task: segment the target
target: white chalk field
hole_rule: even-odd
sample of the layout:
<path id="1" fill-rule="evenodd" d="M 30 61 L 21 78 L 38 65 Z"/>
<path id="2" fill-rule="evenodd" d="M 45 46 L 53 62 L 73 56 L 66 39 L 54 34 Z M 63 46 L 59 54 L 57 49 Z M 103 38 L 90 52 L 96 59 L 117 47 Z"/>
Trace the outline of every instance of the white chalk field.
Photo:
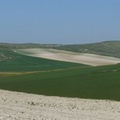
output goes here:
<path id="1" fill-rule="evenodd" d="M 21 49 L 17 50 L 17 52 L 27 55 L 35 57 L 37 57 L 49 59 L 62 61 L 71 62 L 84 64 L 94 66 L 108 65 L 120 63 L 120 59 L 118 58 L 105 56 L 93 54 L 83 53 L 70 52 L 66 51 L 51 49 L 44 49 L 36 48 L 33 48 L 29 49 Z"/>
<path id="2" fill-rule="evenodd" d="M 24 93 L 7 91 L 3 90 L 0 90 L 0 120 L 120 120 L 120 102 L 115 101 L 103 100 L 79 99 L 77 98 L 68 98 L 49 96 L 37 95 Z"/>

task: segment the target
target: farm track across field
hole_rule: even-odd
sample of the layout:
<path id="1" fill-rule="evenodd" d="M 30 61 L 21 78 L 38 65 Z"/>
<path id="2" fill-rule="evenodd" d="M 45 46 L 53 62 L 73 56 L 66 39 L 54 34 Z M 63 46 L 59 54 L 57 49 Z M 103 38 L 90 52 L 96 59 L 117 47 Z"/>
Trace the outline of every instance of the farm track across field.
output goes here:
<path id="1" fill-rule="evenodd" d="M 0 72 L 1 77 L 2 76 L 6 76 L 19 75 L 27 74 L 38 73 L 48 72 L 61 71 L 70 70 L 71 69 L 72 70 L 78 68 L 85 68 L 89 66 L 84 67 L 86 66 L 83 67 L 74 67 L 61 69 L 48 70 L 40 71 L 33 71 L 19 72 Z"/>

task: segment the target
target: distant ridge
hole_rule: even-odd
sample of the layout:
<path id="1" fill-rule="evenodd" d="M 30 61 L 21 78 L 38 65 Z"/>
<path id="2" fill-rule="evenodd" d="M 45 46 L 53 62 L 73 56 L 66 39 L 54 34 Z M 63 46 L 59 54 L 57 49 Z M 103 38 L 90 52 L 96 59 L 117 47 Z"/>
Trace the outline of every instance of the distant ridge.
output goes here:
<path id="1" fill-rule="evenodd" d="M 56 48 L 56 49 L 63 50 L 71 51 L 75 52 L 84 53 L 88 53 L 97 54 L 111 56 L 116 57 L 120 57 L 120 41 L 104 41 L 102 42 L 95 43 L 85 44 L 81 44 L 77 45 L 79 44 L 71 45 L 64 45 L 57 47 Z"/>
<path id="2" fill-rule="evenodd" d="M 24 48 L 22 49 L 27 48 L 50 48 L 52 45 L 54 47 L 60 45 L 58 44 L 44 44 L 30 43 L 23 43 L 19 44 L 15 43 L 0 43 L 0 46 L 8 47 L 8 48 L 13 49 L 20 49 Z M 1 48 L 2 47 L 0 47 L 0 48 Z"/>
<path id="3" fill-rule="evenodd" d="M 69 45 L 53 44 L 38 44 L 32 43 L 16 44 L 4 43 L 0 43 L 0 60 L 2 60 L 6 59 L 11 58 L 10 54 L 12 50 L 13 49 L 17 49 L 32 48 L 47 48 L 54 49 L 63 50 L 75 52 L 82 53 L 89 53 L 103 55 L 116 57 L 120 58 L 120 41 L 105 41 L 96 43 L 84 44 L 77 44 Z"/>

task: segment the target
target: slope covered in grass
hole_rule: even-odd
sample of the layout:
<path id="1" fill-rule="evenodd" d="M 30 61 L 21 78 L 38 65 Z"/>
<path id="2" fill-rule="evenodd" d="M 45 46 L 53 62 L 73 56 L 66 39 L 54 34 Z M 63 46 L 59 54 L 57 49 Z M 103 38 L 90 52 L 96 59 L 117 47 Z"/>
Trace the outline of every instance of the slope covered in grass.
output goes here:
<path id="1" fill-rule="evenodd" d="M 86 66 L 81 64 L 77 64 L 65 62 L 61 62 L 52 60 L 45 59 L 32 57 L 27 56 L 16 53 L 9 49 L 2 49 L 2 54 L 3 52 L 6 56 L 10 56 L 10 59 L 4 59 L 4 60 L 0 62 L 0 89 L 3 89 L 15 91 L 38 94 L 54 96 L 76 97 L 80 98 L 101 99 L 107 99 L 116 100 L 120 101 L 120 93 L 119 95 L 120 89 L 120 64 L 107 66 L 95 67 Z"/>
<path id="2" fill-rule="evenodd" d="M 23 55 L 16 53 L 11 50 L 4 50 L 1 52 L 7 56 L 5 57 L 11 56 L 11 58 L 9 59 L 4 59 L 4 60 L 0 62 L 0 71 L 3 72 L 9 72 L 7 71 L 11 72 L 26 71 L 31 71 L 46 70 L 58 69 L 65 68 L 74 67 L 85 66 L 81 64 L 72 63 L 64 62 L 62 62 L 51 60 L 41 58 L 37 58 Z"/>
<path id="3" fill-rule="evenodd" d="M 7 60 L 13 58 L 11 57 L 14 57 L 9 54 L 11 51 L 9 48 L 9 47 L 2 45 L 0 45 L 0 61 L 2 61 Z"/>
<path id="4" fill-rule="evenodd" d="M 0 79 L 0 89 L 4 89 L 9 90 L 24 92 L 38 94 L 54 96 L 74 97 L 82 98 L 99 99 L 103 99 L 120 100 L 120 93 L 119 95 L 120 89 L 120 65 L 111 65 L 113 66 L 96 67 L 82 66 L 78 68 L 66 69 L 52 70 L 41 72 L 42 71 L 39 72 L 27 74 L 15 75 L 17 74 L 10 76 L 1 76 Z"/>
<path id="5" fill-rule="evenodd" d="M 31 48 L 53 48 L 61 50 L 65 50 L 75 52 L 83 53 L 87 53 L 98 54 L 103 55 L 116 57 L 120 57 L 120 41 L 117 41 L 113 40 L 115 41 L 105 41 L 96 43 L 84 44 L 77 44 L 69 45 L 53 44 L 36 44 L 32 43 L 20 44 L 14 44 L 0 43 L 0 47 L 2 46 L 7 47 L 11 49 L 16 49 Z"/>
<path id="6" fill-rule="evenodd" d="M 87 53 L 98 54 L 103 55 L 116 57 L 120 57 L 120 41 L 106 41 L 102 42 L 96 43 L 87 44 L 83 44 L 77 45 L 79 44 L 75 45 L 64 45 L 56 47 L 55 47 L 56 49 L 65 50 L 77 52 L 82 53 Z"/>

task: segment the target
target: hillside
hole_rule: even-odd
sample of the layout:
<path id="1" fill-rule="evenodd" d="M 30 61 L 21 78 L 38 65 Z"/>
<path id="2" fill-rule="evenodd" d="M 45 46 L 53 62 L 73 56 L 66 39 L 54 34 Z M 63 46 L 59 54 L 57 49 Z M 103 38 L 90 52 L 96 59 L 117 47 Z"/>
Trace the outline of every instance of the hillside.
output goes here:
<path id="1" fill-rule="evenodd" d="M 99 66 L 94 67 L 92 66 L 75 63 L 59 61 L 29 56 L 22 54 L 13 51 L 15 46 L 14 47 L 11 45 L 7 44 L 5 45 L 1 44 L 0 46 L 0 50 L 1 54 L 0 59 L 2 60 L 0 63 L 0 89 L 15 91 L 29 93 L 44 95 L 52 96 L 73 97 L 81 98 L 98 99 L 103 99 L 116 100 L 120 101 L 120 94 L 119 96 L 120 88 L 120 64 L 111 65 Z M 80 52 L 84 52 L 82 47 L 79 46 L 84 46 L 84 50 L 86 45 L 87 46 L 88 46 L 86 51 L 90 52 L 90 51 L 103 54 L 103 53 L 107 55 L 112 53 L 113 56 L 114 50 L 119 51 L 119 42 L 102 42 L 104 43 L 99 43 L 83 45 L 77 45 L 69 46 L 68 44 L 67 48 L 77 47 L 82 50 Z M 62 47 L 66 47 L 61 45 L 61 46 L 52 47 L 57 49 Z M 61 53 L 58 55 L 58 51 L 55 50 L 54 53 L 56 53 L 56 51 L 58 56 L 62 54 Z M 48 52 L 53 51 L 53 49 L 50 49 L 50 51 L 45 51 Z M 16 48 L 20 48 L 18 44 L 18 47 L 16 44 Z M 101 49 L 101 51 L 103 47 L 103 50 L 102 52 L 98 51 Z M 120 54 L 116 51 L 116 55 Z M 104 47 L 109 44 L 109 47 Z M 73 48 L 72 51 L 76 51 Z M 88 49 L 89 48 L 91 48 L 91 50 Z"/>
<path id="2" fill-rule="evenodd" d="M 51 49 L 41 48 L 28 48 L 26 49 L 15 49 L 15 52 L 21 54 L 28 55 L 26 56 L 31 56 L 35 57 L 48 59 L 51 60 L 64 61 L 74 63 L 78 63 L 91 66 L 96 66 L 111 65 L 120 63 L 120 58 L 111 57 L 107 56 L 93 54 L 85 53 L 81 53 L 73 52 L 62 50 Z"/>
<path id="3" fill-rule="evenodd" d="M 59 44 L 44 44 L 30 43 L 25 43 L 21 44 L 20 42 L 20 44 L 14 43 L 0 43 L 0 48 L 2 46 L 3 47 L 7 47 L 11 49 L 22 49 L 27 48 L 25 49 L 30 48 L 49 48 L 59 46 Z"/>
<path id="4" fill-rule="evenodd" d="M 3 61 L 14 58 L 14 57 L 11 53 L 12 50 L 7 46 L 1 45 L 0 46 L 0 61 Z"/>
<path id="5" fill-rule="evenodd" d="M 120 41 L 105 41 L 97 43 L 83 44 L 79 44 L 69 45 L 53 44 L 35 44 L 31 43 L 19 44 L 14 44 L 4 43 L 0 43 L 0 60 L 7 59 L 8 57 L 6 59 L 6 55 L 4 55 L 2 51 L 4 49 L 2 48 L 7 49 L 17 49 L 32 48 L 51 48 L 56 49 L 69 51 L 81 53 L 88 53 L 97 54 L 109 56 L 118 57 L 120 58 Z"/>
<path id="6" fill-rule="evenodd" d="M 120 41 L 106 41 L 102 42 L 96 43 L 87 44 L 83 44 L 77 45 L 79 44 L 71 45 L 63 45 L 56 47 L 55 48 L 55 49 L 64 50 L 76 52 L 83 53 L 88 53 L 97 54 L 111 56 L 116 57 L 120 57 Z"/>
<path id="7" fill-rule="evenodd" d="M 15 59 L 16 58 L 14 54 L 13 56 L 14 53 L 13 52 L 14 49 L 20 49 L 35 48 L 51 48 L 53 46 L 54 47 L 59 45 L 55 44 L 39 44 L 31 43 L 17 44 L 4 43 L 0 43 L 0 61 L 3 61 L 11 59 Z"/>

